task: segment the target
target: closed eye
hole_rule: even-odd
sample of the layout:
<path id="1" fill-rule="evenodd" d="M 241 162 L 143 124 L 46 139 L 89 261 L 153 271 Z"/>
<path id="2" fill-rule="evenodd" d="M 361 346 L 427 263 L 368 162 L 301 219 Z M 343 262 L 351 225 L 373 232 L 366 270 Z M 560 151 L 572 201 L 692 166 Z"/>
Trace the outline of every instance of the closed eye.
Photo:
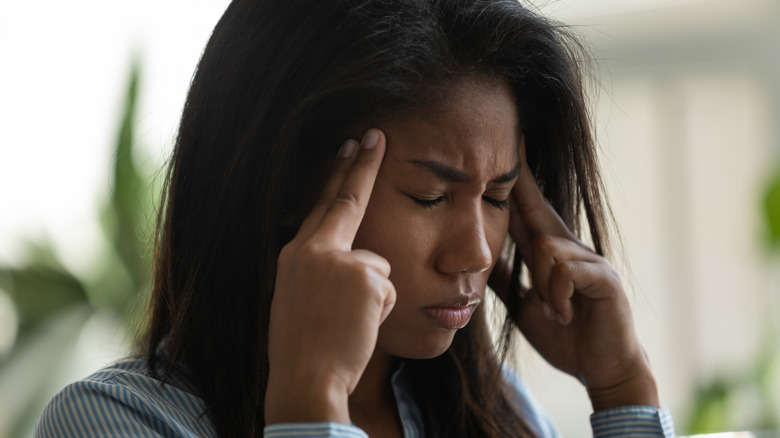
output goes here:
<path id="1" fill-rule="evenodd" d="M 509 198 L 502 200 L 496 200 L 492 198 L 483 195 L 482 199 L 487 202 L 494 207 L 498 208 L 498 209 L 502 210 L 506 209 L 509 205 Z"/>
<path id="2" fill-rule="evenodd" d="M 431 208 L 438 204 L 444 200 L 445 200 L 445 197 L 439 197 L 435 199 L 421 199 L 411 196 L 409 196 L 415 203 L 419 205 L 427 208 Z"/>
<path id="3" fill-rule="evenodd" d="M 435 206 L 446 199 L 444 196 L 433 199 L 422 199 L 411 196 L 409 196 L 415 203 L 419 205 L 427 208 L 431 208 Z M 509 198 L 502 200 L 497 200 L 483 195 L 482 199 L 492 206 L 501 210 L 508 208 L 509 204 Z"/>

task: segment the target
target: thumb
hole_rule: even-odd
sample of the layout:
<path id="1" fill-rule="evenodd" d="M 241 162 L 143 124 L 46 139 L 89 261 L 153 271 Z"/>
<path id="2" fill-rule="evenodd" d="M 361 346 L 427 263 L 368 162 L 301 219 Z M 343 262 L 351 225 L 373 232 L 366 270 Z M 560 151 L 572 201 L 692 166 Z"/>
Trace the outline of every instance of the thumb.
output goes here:
<path id="1" fill-rule="evenodd" d="M 520 299 L 518 305 L 518 314 L 517 323 L 518 327 L 525 337 L 533 343 L 543 333 L 547 330 L 549 325 L 554 325 L 554 323 L 545 317 L 542 307 L 542 301 L 539 294 L 535 288 L 530 288 Z"/>
<path id="2" fill-rule="evenodd" d="M 380 316 L 380 325 L 384 322 L 391 312 L 394 307 L 396 300 L 396 292 L 394 287 L 389 280 L 386 283 L 387 285 L 385 289 L 385 298 L 383 304 L 382 312 Z"/>

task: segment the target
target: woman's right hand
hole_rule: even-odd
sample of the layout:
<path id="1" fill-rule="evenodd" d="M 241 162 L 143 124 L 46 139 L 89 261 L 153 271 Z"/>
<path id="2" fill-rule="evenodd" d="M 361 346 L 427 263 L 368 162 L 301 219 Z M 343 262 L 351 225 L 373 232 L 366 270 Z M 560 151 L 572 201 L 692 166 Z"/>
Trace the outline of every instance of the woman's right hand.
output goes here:
<path id="1" fill-rule="evenodd" d="M 395 301 L 395 290 L 389 279 L 390 266 L 387 260 L 369 251 L 352 249 L 353 241 L 363 218 L 384 153 L 386 144 L 384 135 L 379 129 L 369 129 L 359 146 L 356 140 L 349 140 L 343 145 L 333 171 L 319 199 L 294 238 L 281 251 L 278 262 L 275 290 L 270 312 L 268 351 L 269 363 L 269 379 L 265 401 L 266 424 L 287 422 L 332 421 L 350 424 L 347 400 L 359 381 L 375 349 L 379 326 L 391 311 Z"/>

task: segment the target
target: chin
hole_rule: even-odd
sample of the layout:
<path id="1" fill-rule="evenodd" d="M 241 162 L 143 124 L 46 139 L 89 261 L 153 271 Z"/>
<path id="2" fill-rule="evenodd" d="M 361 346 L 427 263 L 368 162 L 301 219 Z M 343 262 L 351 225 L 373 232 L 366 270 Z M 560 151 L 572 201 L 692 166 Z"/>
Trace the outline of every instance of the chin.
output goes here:
<path id="1" fill-rule="evenodd" d="M 396 357 L 408 359 L 431 359 L 439 356 L 448 350 L 452 343 L 456 330 L 449 330 L 439 329 L 434 332 L 423 335 L 410 333 L 398 334 L 388 334 L 384 336 L 380 329 L 377 347 L 389 354 Z"/>

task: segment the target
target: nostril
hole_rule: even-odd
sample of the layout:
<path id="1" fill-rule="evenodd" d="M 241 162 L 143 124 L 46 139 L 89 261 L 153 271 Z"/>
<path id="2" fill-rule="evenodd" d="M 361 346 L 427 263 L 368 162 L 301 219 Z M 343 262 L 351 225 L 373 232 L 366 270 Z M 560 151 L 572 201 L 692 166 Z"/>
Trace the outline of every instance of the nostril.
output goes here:
<path id="1" fill-rule="evenodd" d="M 436 269 L 443 273 L 480 273 L 489 270 L 493 264 L 493 255 L 483 230 L 480 228 L 460 232 L 454 231 L 453 237 L 440 246 L 435 258 Z"/>

